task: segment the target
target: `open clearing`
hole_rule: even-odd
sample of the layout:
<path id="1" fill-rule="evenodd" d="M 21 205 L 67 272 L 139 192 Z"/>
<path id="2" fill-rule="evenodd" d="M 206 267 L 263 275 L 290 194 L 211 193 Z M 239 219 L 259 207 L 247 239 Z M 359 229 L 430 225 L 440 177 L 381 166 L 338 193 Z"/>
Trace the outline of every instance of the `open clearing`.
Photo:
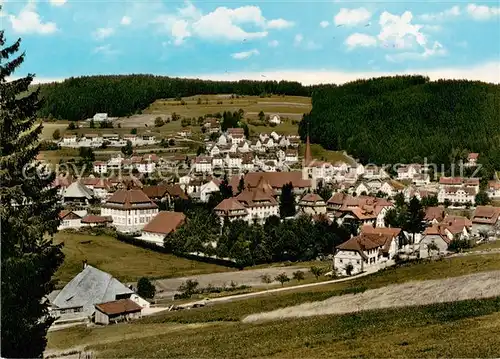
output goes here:
<path id="1" fill-rule="evenodd" d="M 226 267 L 180 258 L 173 255 L 156 252 L 121 242 L 115 238 L 107 236 L 99 236 L 60 232 L 55 235 L 55 243 L 65 242 L 63 250 L 65 257 L 64 262 L 57 272 L 55 278 L 58 282 L 58 287 L 61 287 L 81 271 L 83 260 L 87 260 L 89 264 L 109 273 L 121 281 L 128 282 L 136 281 L 141 277 L 163 278 L 235 270 Z"/>
<path id="2" fill-rule="evenodd" d="M 459 277 L 427 281 L 411 282 L 403 284 L 393 285 L 356 294 L 350 294 L 334 297 L 323 301 L 303 304 L 266 313 L 253 314 L 243 319 L 243 322 L 248 322 L 320 315 L 341 314 L 359 311 L 397 307 L 434 304 L 436 303 L 485 298 L 500 296 L 500 270 L 491 272 L 480 273 Z"/>

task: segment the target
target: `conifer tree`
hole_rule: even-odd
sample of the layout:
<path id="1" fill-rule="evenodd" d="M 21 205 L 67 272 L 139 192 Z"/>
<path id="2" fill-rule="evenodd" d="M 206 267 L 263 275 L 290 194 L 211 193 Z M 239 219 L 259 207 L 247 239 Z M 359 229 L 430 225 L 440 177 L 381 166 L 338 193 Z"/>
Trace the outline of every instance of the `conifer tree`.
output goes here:
<path id="1" fill-rule="evenodd" d="M 0 184 L 1 246 L 1 357 L 29 358 L 42 357 L 46 344 L 46 333 L 53 320 L 48 314 L 48 305 L 45 299 L 53 288 L 51 278 L 63 260 L 61 245 L 54 245 L 51 238 L 56 231 L 59 223 L 58 214 L 60 210 L 57 199 L 57 188 L 49 189 L 49 185 L 55 178 L 54 174 L 38 171 L 35 160 L 40 144 L 38 138 L 42 129 L 41 124 L 36 124 L 36 112 L 39 107 L 38 91 L 27 92 L 33 78 L 31 74 L 15 80 L 6 81 L 24 61 L 25 54 L 17 55 L 20 45 L 20 39 L 11 45 L 5 45 L 4 32 L 0 30 Z"/>

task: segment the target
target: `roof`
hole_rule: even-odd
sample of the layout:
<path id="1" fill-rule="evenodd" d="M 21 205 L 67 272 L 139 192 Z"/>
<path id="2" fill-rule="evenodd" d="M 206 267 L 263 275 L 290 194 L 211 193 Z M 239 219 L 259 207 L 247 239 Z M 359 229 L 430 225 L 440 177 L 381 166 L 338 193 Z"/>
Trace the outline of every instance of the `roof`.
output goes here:
<path id="1" fill-rule="evenodd" d="M 52 303 L 58 308 L 77 307 L 82 306 L 84 313 L 89 315 L 93 312 L 95 304 L 115 300 L 117 295 L 130 294 L 134 292 L 116 279 L 110 274 L 100 270 L 88 264 L 84 269 L 71 280 L 59 293 Z"/>
<path id="2" fill-rule="evenodd" d="M 445 215 L 444 208 L 443 206 L 439 206 L 435 207 L 428 207 L 425 211 L 425 215 L 424 219 L 427 221 L 438 220 L 436 221 L 441 222 L 443 220 Z"/>
<path id="3" fill-rule="evenodd" d="M 63 197 L 66 198 L 84 198 L 89 200 L 93 198 L 93 191 L 84 185 L 79 181 L 76 181 L 71 184 L 64 190 Z"/>
<path id="4" fill-rule="evenodd" d="M 258 207 L 269 206 L 277 206 L 277 202 L 275 198 L 269 192 L 262 188 L 261 187 L 251 188 L 252 189 L 247 188 L 239 194 L 236 198 L 243 206 L 248 207 L 253 207 L 260 206 Z"/>
<path id="5" fill-rule="evenodd" d="M 486 206 L 478 206 L 474 212 L 472 220 L 473 223 L 484 224 L 488 224 L 492 225 L 496 223 L 499 219 L 500 215 L 500 207 Z"/>
<path id="6" fill-rule="evenodd" d="M 245 210 L 245 207 L 235 198 L 228 198 L 226 199 L 225 199 L 214 208 L 214 210 L 219 211 L 229 212 L 232 211 L 238 211 Z"/>
<path id="7" fill-rule="evenodd" d="M 313 193 L 309 193 L 302 197 L 303 198 L 299 201 L 302 202 L 310 202 L 314 203 L 319 202 L 324 202 L 323 198 L 318 195 L 319 194 Z"/>
<path id="8" fill-rule="evenodd" d="M 179 212 L 161 211 L 143 228 L 143 232 L 157 233 L 166 235 L 176 230 L 180 226 L 184 223 L 186 218 L 184 214 Z"/>
<path id="9" fill-rule="evenodd" d="M 460 185 L 463 183 L 464 179 L 461 177 L 441 177 L 439 180 L 440 185 L 441 184 L 454 185 Z"/>
<path id="10" fill-rule="evenodd" d="M 148 209 L 157 208 L 157 206 L 142 190 L 138 189 L 132 189 L 128 190 L 119 190 L 114 193 L 105 203 L 103 207 L 111 208 L 132 209 L 134 208 L 139 209 Z"/>
<path id="11" fill-rule="evenodd" d="M 95 306 L 96 309 L 108 315 L 112 315 L 129 313 L 141 311 L 142 307 L 130 299 L 121 299 L 119 300 L 113 301 L 97 304 Z"/>
<path id="12" fill-rule="evenodd" d="M 304 157 L 304 164 L 307 165 L 313 160 L 310 146 L 310 142 L 309 135 L 307 135 L 306 140 L 306 145 Z"/>
<path id="13" fill-rule="evenodd" d="M 109 216 L 108 216 L 88 215 L 81 219 L 82 224 L 83 223 L 94 224 L 111 223 L 112 222 L 112 218 Z"/>
<path id="14" fill-rule="evenodd" d="M 479 153 L 469 153 L 468 156 L 468 160 L 473 160 L 473 159 L 477 160 L 479 156 Z"/>
<path id="15" fill-rule="evenodd" d="M 59 218 L 62 219 L 66 218 L 67 219 L 77 219 L 82 218 L 85 214 L 80 213 L 78 212 L 82 212 L 86 213 L 86 211 L 79 211 L 65 210 L 61 210 L 59 213 Z"/>
<path id="16" fill-rule="evenodd" d="M 261 178 L 267 182 L 273 189 L 281 189 L 285 184 L 292 183 L 294 188 L 307 188 L 311 187 L 311 180 L 306 180 L 302 179 L 302 171 L 292 171 L 290 172 L 251 172 L 247 173 L 244 177 L 244 181 L 247 186 L 252 187 L 256 187 Z M 233 189 L 237 189 L 240 178 L 240 176 L 236 175 L 231 178 L 230 183 Z"/>

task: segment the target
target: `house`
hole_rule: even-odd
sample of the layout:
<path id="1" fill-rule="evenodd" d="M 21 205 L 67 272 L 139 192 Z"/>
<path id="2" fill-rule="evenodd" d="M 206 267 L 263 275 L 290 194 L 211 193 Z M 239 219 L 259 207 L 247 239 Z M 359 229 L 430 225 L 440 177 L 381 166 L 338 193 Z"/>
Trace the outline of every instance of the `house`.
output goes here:
<path id="1" fill-rule="evenodd" d="M 215 144 L 211 147 L 211 148 L 209 152 L 209 154 L 211 157 L 218 156 L 221 152 L 219 147 Z"/>
<path id="2" fill-rule="evenodd" d="M 247 141 L 243 141 L 238 145 L 237 150 L 238 151 L 244 153 L 248 152 L 250 151 L 250 147 Z"/>
<path id="3" fill-rule="evenodd" d="M 81 224 L 82 226 L 95 227 L 104 227 L 108 226 L 108 224 L 112 223 L 112 218 L 109 216 L 108 216 L 87 215 L 81 219 Z"/>
<path id="4" fill-rule="evenodd" d="M 280 135 L 274 131 L 272 131 L 270 135 L 271 138 L 273 138 L 275 144 L 279 142 L 279 140 L 281 137 L 281 135 Z"/>
<path id="5" fill-rule="evenodd" d="M 103 122 L 108 121 L 108 114 L 106 113 L 96 113 L 93 117 L 93 121 L 96 122 Z"/>
<path id="6" fill-rule="evenodd" d="M 441 188 L 438 193 L 438 201 L 441 203 L 448 201 L 453 204 L 466 204 L 468 203 L 473 204 L 475 201 L 475 197 L 477 193 L 474 188 L 462 187 L 451 186 L 447 186 Z"/>
<path id="7" fill-rule="evenodd" d="M 438 224 L 439 223 L 443 221 L 445 216 L 445 208 L 442 206 L 438 206 L 436 207 L 427 207 L 425 211 L 425 216 L 424 218 L 426 222 L 430 225 Z"/>
<path id="8" fill-rule="evenodd" d="M 289 149 L 285 151 L 285 162 L 292 164 L 298 162 L 298 151 L 291 149 Z"/>
<path id="9" fill-rule="evenodd" d="M 489 236 L 496 236 L 500 235 L 500 207 L 486 206 L 477 206 L 473 214 L 472 221 L 472 230 L 475 235 L 481 235 L 486 234 Z"/>
<path id="10" fill-rule="evenodd" d="M 214 208 L 215 213 L 221 220 L 222 225 L 226 219 L 230 221 L 237 220 L 246 220 L 248 213 L 245 207 L 235 198 L 231 197 L 225 199 Z"/>
<path id="11" fill-rule="evenodd" d="M 312 215 L 326 214 L 327 210 L 326 204 L 324 200 L 317 194 L 313 193 L 309 193 L 302 197 L 299 202 L 299 206 L 300 212 L 305 214 Z"/>
<path id="12" fill-rule="evenodd" d="M 275 142 L 273 138 L 271 137 L 270 137 L 264 142 L 263 146 L 268 149 L 275 147 Z"/>
<path id="13" fill-rule="evenodd" d="M 61 146 L 75 146 L 77 143 L 77 135 L 75 134 L 65 134 L 63 137 Z"/>
<path id="14" fill-rule="evenodd" d="M 153 201 L 158 204 L 164 202 L 168 208 L 173 207 L 175 200 L 180 199 L 186 200 L 188 197 L 183 190 L 179 184 L 161 184 L 157 185 L 149 186 L 144 186 L 142 189 L 145 194 Z"/>
<path id="15" fill-rule="evenodd" d="M 103 134 L 102 136 L 104 141 L 105 140 L 111 142 L 116 142 L 120 140 L 120 138 L 119 134 L 115 133 L 111 133 L 113 134 Z"/>
<path id="16" fill-rule="evenodd" d="M 469 153 L 467 159 L 467 161 L 465 165 L 469 167 L 473 167 L 477 166 L 477 162 L 479 157 L 479 153 Z"/>
<path id="17" fill-rule="evenodd" d="M 281 122 L 280 116 L 277 114 L 273 114 L 275 115 L 272 115 L 269 121 L 269 123 L 276 124 L 274 125 L 279 125 Z"/>
<path id="18" fill-rule="evenodd" d="M 179 228 L 183 224 L 185 223 L 186 218 L 184 214 L 179 212 L 160 211 L 156 216 L 152 218 L 150 222 L 146 224 L 142 230 L 140 239 L 157 244 L 158 245 L 163 246 L 165 237 Z"/>
<path id="19" fill-rule="evenodd" d="M 112 323 L 116 323 L 140 318 L 141 316 L 142 307 L 130 299 L 118 299 L 120 300 L 113 301 L 97 304 L 95 304 L 95 323 L 98 324 L 107 325 Z"/>
<path id="20" fill-rule="evenodd" d="M 217 141 L 217 145 L 223 146 L 227 146 L 229 142 L 228 138 L 225 134 L 221 134 L 218 139 Z"/>
<path id="21" fill-rule="evenodd" d="M 123 136 L 123 138 L 125 142 L 130 141 L 132 145 L 132 146 L 136 146 L 138 142 L 138 138 L 137 135 L 133 134 L 127 134 Z"/>
<path id="22" fill-rule="evenodd" d="M 216 118 L 206 118 L 203 125 L 207 133 L 212 134 L 210 133 L 215 133 L 220 132 L 221 127 L 220 126 L 219 120 Z"/>
<path id="23" fill-rule="evenodd" d="M 93 163 L 93 171 L 94 173 L 103 174 L 107 173 L 107 162 L 97 161 Z"/>
<path id="24" fill-rule="evenodd" d="M 186 127 L 182 129 L 180 129 L 182 130 L 178 132 L 178 135 L 182 137 L 190 137 L 192 134 L 191 128 L 187 127 Z"/>
<path id="25" fill-rule="evenodd" d="M 338 223 L 351 222 L 359 226 L 368 224 L 377 227 L 385 227 L 385 216 L 388 210 L 393 207 L 392 203 L 386 199 L 367 196 L 360 196 L 354 197 L 350 195 L 346 195 L 341 193 L 336 193 L 327 201 L 327 207 L 333 217 L 336 218 Z"/>
<path id="26" fill-rule="evenodd" d="M 194 169 L 196 173 L 212 173 L 213 169 L 212 168 L 212 159 L 211 157 L 203 156 L 198 156 L 195 160 L 195 162 Z"/>
<path id="27" fill-rule="evenodd" d="M 94 198 L 94 194 L 93 191 L 84 185 L 80 181 L 76 181 L 71 183 L 68 187 L 64 189 L 62 197 L 63 197 L 63 203 L 67 204 L 71 203 L 73 204 L 86 206 L 93 202 Z"/>
<path id="28" fill-rule="evenodd" d="M 200 201 L 203 202 L 208 202 L 209 198 L 212 193 L 219 192 L 219 189 L 220 181 L 216 179 L 212 179 L 212 180 L 202 185 L 200 189 Z"/>
<path id="29" fill-rule="evenodd" d="M 60 224 L 57 230 L 62 230 L 72 228 L 74 229 L 79 228 L 82 226 L 81 220 L 88 214 L 86 210 L 77 211 L 69 210 L 62 210 L 59 214 Z"/>
<path id="30" fill-rule="evenodd" d="M 333 270 L 340 275 L 353 275 L 367 271 L 375 271 L 393 263 L 389 262 L 397 250 L 397 235 L 393 233 L 377 233 L 363 232 L 359 235 L 351 238 L 335 248 Z"/>
<path id="31" fill-rule="evenodd" d="M 156 142 L 156 136 L 150 133 L 146 133 L 148 134 L 143 134 L 141 140 L 142 138 L 142 144 L 146 145 L 155 144 Z"/>
<path id="32" fill-rule="evenodd" d="M 95 311 L 95 304 L 103 303 L 121 299 L 129 299 L 133 300 L 138 304 L 148 303 L 133 292 L 133 291 L 120 282 L 111 275 L 92 266 L 88 265 L 84 262 L 82 271 L 75 276 L 50 302 L 51 306 L 50 311 L 51 315 L 61 319 L 77 319 L 84 320 L 92 316 Z"/>
<path id="33" fill-rule="evenodd" d="M 422 172 L 422 165 L 418 164 L 410 164 L 408 165 L 404 165 L 398 168 L 397 171 L 397 179 L 400 180 L 413 180 L 414 177 Z"/>
<path id="34" fill-rule="evenodd" d="M 224 168 L 225 160 L 221 155 L 215 155 L 213 156 L 212 157 L 212 167 L 215 171 L 216 168 L 220 169 Z"/>
<path id="35" fill-rule="evenodd" d="M 118 157 L 113 157 L 108 160 L 107 164 L 107 168 L 108 168 L 112 170 L 116 169 L 120 169 L 122 167 L 122 163 L 124 160 L 121 156 L 121 155 L 116 156 Z"/>
<path id="36" fill-rule="evenodd" d="M 229 153 L 226 155 L 225 162 L 227 167 L 235 169 L 240 169 L 242 164 L 242 159 L 239 154 L 233 153 Z"/>
<path id="37" fill-rule="evenodd" d="M 489 198 L 493 200 L 500 200 L 500 181 L 498 180 L 491 180 L 493 181 L 489 181 L 487 187 L 487 193 Z"/>
<path id="38" fill-rule="evenodd" d="M 247 188 L 238 195 L 237 194 L 236 199 L 247 211 L 248 215 L 246 219 L 250 224 L 256 222 L 262 224 L 263 224 L 268 217 L 275 215 L 275 216 L 279 215 L 279 208 L 278 203 L 274 197 L 274 191 L 262 178 L 256 188 Z"/>
<path id="39" fill-rule="evenodd" d="M 261 143 L 265 142 L 269 137 L 270 136 L 266 133 L 260 133 L 259 135 L 259 139 Z"/>
<path id="40" fill-rule="evenodd" d="M 253 188 L 258 186 L 261 179 L 279 195 L 283 186 L 287 184 L 291 183 L 293 187 L 293 193 L 297 196 L 306 194 L 304 193 L 312 188 L 311 181 L 307 179 L 303 179 L 301 171 L 292 171 L 288 172 L 250 172 L 244 175 L 244 182 L 246 187 Z M 231 177 L 230 184 L 235 192 L 237 189 L 241 176 L 238 175 Z"/>
<path id="41" fill-rule="evenodd" d="M 123 232 L 132 233 L 140 231 L 158 212 L 158 207 L 141 189 L 132 189 L 128 190 L 118 190 L 101 206 L 101 216 L 109 216 L 112 218 L 114 227 L 119 231 Z"/>
<path id="42" fill-rule="evenodd" d="M 286 148 L 290 146 L 290 141 L 286 136 L 282 136 L 279 141 L 278 145 L 280 146 L 278 147 Z"/>
<path id="43" fill-rule="evenodd" d="M 356 188 L 355 186 L 354 192 L 359 195 L 367 195 L 372 192 L 371 191 L 370 189 L 365 183 L 361 182 Z"/>

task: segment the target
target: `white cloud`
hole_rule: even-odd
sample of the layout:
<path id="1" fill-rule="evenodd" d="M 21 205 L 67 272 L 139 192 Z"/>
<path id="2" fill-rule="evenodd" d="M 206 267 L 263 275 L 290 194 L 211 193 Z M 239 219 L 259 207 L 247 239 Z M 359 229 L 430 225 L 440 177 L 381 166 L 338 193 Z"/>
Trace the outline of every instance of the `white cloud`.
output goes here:
<path id="1" fill-rule="evenodd" d="M 12 26 L 13 31 L 17 33 L 25 34 L 29 34 L 31 33 L 45 35 L 51 34 L 57 31 L 57 27 L 56 23 L 52 22 L 43 22 L 39 15 L 36 11 L 35 3 L 30 2 L 20 12 L 17 16 L 15 15 L 9 15 L 9 19 Z"/>
<path id="2" fill-rule="evenodd" d="M 500 16 L 500 7 L 490 7 L 483 5 L 469 4 L 466 9 L 467 13 L 475 20 L 482 21 L 488 20 L 493 17 Z"/>
<path id="3" fill-rule="evenodd" d="M 302 34 L 296 34 L 294 38 L 294 45 L 297 46 L 301 44 L 304 38 Z"/>
<path id="4" fill-rule="evenodd" d="M 64 5 L 67 1 L 68 0 L 50 0 L 50 4 L 54 6 L 60 6 Z"/>
<path id="5" fill-rule="evenodd" d="M 259 55 L 259 51 L 257 49 L 253 49 L 249 51 L 240 52 L 231 54 L 231 57 L 234 59 L 241 60 L 246 59 L 252 56 Z"/>
<path id="6" fill-rule="evenodd" d="M 360 33 L 355 33 L 350 35 L 350 36 L 346 38 L 345 43 L 348 47 L 350 49 L 352 49 L 358 47 L 372 47 L 377 45 L 377 39 L 373 36 L 368 35 Z"/>
<path id="7" fill-rule="evenodd" d="M 110 44 L 104 44 L 106 45 L 96 46 L 98 47 L 94 48 L 93 53 L 98 54 L 102 54 L 106 56 L 109 56 L 117 54 L 119 51 L 112 48 Z"/>
<path id="8" fill-rule="evenodd" d="M 420 20 L 428 22 L 431 21 L 441 21 L 452 18 L 457 17 L 461 15 L 461 12 L 460 7 L 456 5 L 452 7 L 441 12 L 435 13 L 431 13 L 423 14 L 418 17 Z"/>
<path id="9" fill-rule="evenodd" d="M 239 26 L 242 24 L 265 25 L 265 20 L 261 13 L 260 8 L 253 6 L 245 6 L 234 9 L 229 9 L 225 7 L 219 7 L 212 12 L 202 17 L 192 25 L 193 31 L 200 38 L 216 40 L 227 40 L 242 41 L 244 40 L 267 37 L 268 31 L 262 31 L 248 32 Z"/>
<path id="10" fill-rule="evenodd" d="M 218 7 L 211 12 L 204 14 L 199 10 L 190 2 L 186 2 L 185 7 L 178 9 L 175 14 L 165 14 L 157 16 L 152 22 L 160 25 L 173 36 L 172 31 L 173 27 L 182 25 L 183 35 L 182 40 L 189 37 L 197 37 L 203 39 L 215 41 L 243 41 L 261 38 L 268 36 L 268 30 L 289 28 L 295 25 L 293 22 L 281 18 L 277 19 L 267 20 L 263 15 L 261 9 L 257 6 L 243 6 L 232 9 L 224 6 Z"/>
<path id="11" fill-rule="evenodd" d="M 412 13 L 408 11 L 404 12 L 401 16 L 395 15 L 385 11 L 381 14 L 379 22 L 382 29 L 378 36 L 378 39 L 385 44 L 390 42 L 395 44 L 397 48 L 405 48 L 412 47 L 415 41 L 420 46 L 425 47 L 427 40 L 426 36 L 419 30 L 424 26 L 420 25 L 411 24 L 413 18 Z"/>
<path id="12" fill-rule="evenodd" d="M 355 71 L 351 72 L 343 70 L 306 70 L 302 69 L 290 70 L 274 70 L 254 72 L 225 73 L 186 75 L 179 74 L 179 76 L 193 78 L 197 78 L 209 80 L 220 80 L 235 81 L 244 79 L 253 80 L 262 80 L 262 74 L 269 80 L 281 81 L 279 80 L 298 81 L 305 85 L 319 84 L 324 83 L 333 83 L 340 84 L 357 80 L 383 76 L 406 75 L 420 74 L 428 77 L 433 81 L 440 79 L 464 79 L 496 83 L 500 83 L 500 62 L 490 62 L 467 67 L 460 67 L 456 68 L 452 67 L 428 69 L 421 69 L 415 68 L 404 71 Z"/>
<path id="13" fill-rule="evenodd" d="M 317 43 L 312 40 L 309 40 L 305 43 L 304 48 L 306 50 L 311 50 L 309 51 L 318 50 L 322 48 L 322 47 L 323 46 Z"/>
<path id="14" fill-rule="evenodd" d="M 320 23 L 320 27 L 325 28 L 329 26 L 331 24 L 327 21 L 321 21 Z"/>
<path id="15" fill-rule="evenodd" d="M 124 26 L 130 25 L 132 20 L 131 19 L 129 16 L 123 16 L 120 22 L 121 25 L 126 25 Z"/>
<path id="16" fill-rule="evenodd" d="M 277 40 L 271 40 L 270 42 L 269 40 L 268 46 L 271 47 L 278 47 L 279 45 L 279 41 Z"/>
<path id="17" fill-rule="evenodd" d="M 334 18 L 334 22 L 337 26 L 341 25 L 350 26 L 354 26 L 362 24 L 368 21 L 371 17 L 372 13 L 365 8 L 361 7 L 362 8 L 352 9 L 342 8 L 339 12 Z"/>
<path id="18" fill-rule="evenodd" d="M 188 29 L 188 22 L 185 20 L 176 20 L 172 26 L 171 32 L 172 36 L 174 39 L 174 44 L 177 45 L 181 45 L 184 41 L 184 39 L 189 37 L 192 35 L 191 34 Z"/>
<path id="19" fill-rule="evenodd" d="M 110 27 L 106 27 L 108 28 L 98 28 L 93 34 L 95 39 L 100 40 L 102 40 L 114 34 L 114 29 Z"/>
<path id="20" fill-rule="evenodd" d="M 424 48 L 424 52 L 406 52 L 394 54 L 390 54 L 386 55 L 386 60 L 393 62 L 399 62 L 409 60 L 425 60 L 433 56 L 441 56 L 446 55 L 446 51 L 443 47 L 439 42 L 435 41 L 432 48 Z"/>
<path id="21" fill-rule="evenodd" d="M 289 28 L 294 26 L 294 22 L 285 20 L 286 19 L 278 18 L 280 19 L 276 19 L 268 21 L 267 26 L 267 28 L 272 29 L 282 29 Z"/>

